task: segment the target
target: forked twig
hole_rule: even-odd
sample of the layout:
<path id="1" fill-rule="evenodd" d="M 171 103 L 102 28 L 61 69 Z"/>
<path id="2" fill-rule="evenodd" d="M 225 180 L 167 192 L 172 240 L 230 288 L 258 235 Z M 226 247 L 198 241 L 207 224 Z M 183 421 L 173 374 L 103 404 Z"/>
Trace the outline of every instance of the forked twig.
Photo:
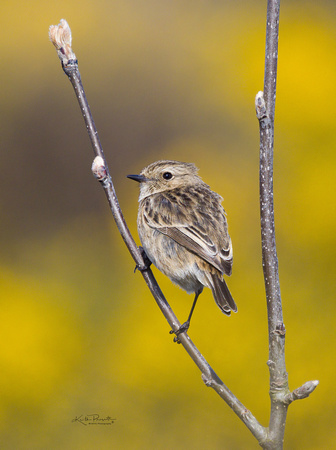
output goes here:
<path id="1" fill-rule="evenodd" d="M 151 270 L 143 259 L 142 255 L 133 238 L 126 223 L 120 207 L 98 135 L 91 113 L 81 80 L 77 59 L 71 47 L 71 31 L 66 21 L 62 19 L 59 25 L 50 27 L 49 36 L 56 49 L 62 64 L 62 68 L 72 84 L 76 94 L 93 148 L 95 157 L 92 167 L 92 172 L 101 184 L 107 197 L 111 210 L 119 231 L 128 249 L 158 305 L 172 329 L 177 330 L 180 324 L 157 283 Z M 252 414 L 236 397 L 220 379 L 193 343 L 187 333 L 183 333 L 178 336 L 180 342 L 202 373 L 202 378 L 205 384 L 213 388 L 218 394 L 230 407 L 244 423 L 262 446 L 266 448 L 278 448 L 265 446 L 270 440 L 269 429 L 262 426 Z M 288 389 L 282 403 L 287 405 L 297 398 L 303 398 L 303 394 L 298 393 L 301 388 L 290 394 Z M 259 109 L 263 111 L 264 116 L 259 118 L 261 124 L 270 123 L 266 107 L 263 102 L 258 100 L 261 105 Z M 281 334 L 282 328 L 277 324 L 274 330 Z M 313 390 L 311 385 L 305 391 Z"/>

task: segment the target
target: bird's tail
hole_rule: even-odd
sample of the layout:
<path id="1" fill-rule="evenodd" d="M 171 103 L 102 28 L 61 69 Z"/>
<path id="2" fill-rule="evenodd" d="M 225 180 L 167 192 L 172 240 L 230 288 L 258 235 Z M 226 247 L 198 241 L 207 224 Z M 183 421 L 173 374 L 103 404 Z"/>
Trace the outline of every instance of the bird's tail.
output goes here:
<path id="1" fill-rule="evenodd" d="M 211 282 L 212 280 L 211 286 L 213 295 L 216 302 L 219 307 L 225 315 L 230 315 L 231 311 L 236 312 L 238 310 L 235 302 L 233 298 L 223 277 L 216 274 L 211 274 Z"/>

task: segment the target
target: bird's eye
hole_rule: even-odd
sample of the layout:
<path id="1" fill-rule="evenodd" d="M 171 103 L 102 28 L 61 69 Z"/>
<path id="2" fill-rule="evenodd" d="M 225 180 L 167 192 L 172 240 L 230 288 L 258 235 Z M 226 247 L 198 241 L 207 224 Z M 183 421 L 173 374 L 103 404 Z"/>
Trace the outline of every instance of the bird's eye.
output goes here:
<path id="1" fill-rule="evenodd" d="M 163 175 L 162 175 L 165 180 L 169 180 L 173 177 L 172 173 L 168 172 L 164 172 Z"/>

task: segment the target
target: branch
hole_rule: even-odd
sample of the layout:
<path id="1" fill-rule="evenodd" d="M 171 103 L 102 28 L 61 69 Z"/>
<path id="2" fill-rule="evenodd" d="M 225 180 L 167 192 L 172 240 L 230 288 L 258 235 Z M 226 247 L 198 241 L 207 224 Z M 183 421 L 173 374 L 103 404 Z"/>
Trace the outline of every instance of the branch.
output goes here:
<path id="1" fill-rule="evenodd" d="M 306 397 L 316 388 L 318 382 L 309 382 L 290 394 L 288 386 L 288 377 L 285 361 L 285 327 L 283 323 L 282 307 L 275 236 L 273 190 L 273 157 L 274 135 L 274 119 L 276 91 L 278 49 L 279 17 L 280 0 L 268 0 L 266 38 L 264 88 L 264 92 L 259 92 L 256 97 L 255 103 L 260 132 L 260 208 L 263 269 L 267 303 L 269 342 L 269 358 L 268 363 L 270 374 L 270 386 L 271 412 L 267 440 L 260 445 L 267 449 L 282 449 L 283 444 L 288 405 L 294 400 Z"/>
<path id="2" fill-rule="evenodd" d="M 285 359 L 285 327 L 283 323 L 283 319 L 278 267 L 278 262 L 275 239 L 273 192 L 273 156 L 274 134 L 274 119 L 276 91 L 278 48 L 279 14 L 280 0 L 268 0 L 267 15 L 265 62 L 264 93 L 259 92 L 256 97 L 256 109 L 260 130 L 260 207 L 263 268 L 267 303 L 269 342 L 269 358 L 271 410 L 267 442 L 264 444 L 264 448 L 273 448 L 282 449 L 284 435 L 288 404 L 283 399 L 289 393 Z"/>
<path id="3" fill-rule="evenodd" d="M 62 19 L 58 26 L 51 26 L 49 30 L 49 36 L 56 49 L 62 64 L 62 68 L 72 84 L 76 94 L 96 158 L 93 163 L 92 168 L 93 173 L 101 184 L 105 192 L 114 218 L 119 231 L 128 249 L 158 305 L 172 329 L 177 330 L 180 324 L 164 296 L 151 270 L 146 264 L 127 226 L 119 204 L 97 132 L 82 84 L 76 57 L 71 48 L 71 31 L 66 21 Z M 204 358 L 186 333 L 179 334 L 180 342 L 202 373 L 202 378 L 206 386 L 211 386 L 244 423 L 259 442 L 266 440 L 266 430 L 235 396 L 220 379 Z"/>

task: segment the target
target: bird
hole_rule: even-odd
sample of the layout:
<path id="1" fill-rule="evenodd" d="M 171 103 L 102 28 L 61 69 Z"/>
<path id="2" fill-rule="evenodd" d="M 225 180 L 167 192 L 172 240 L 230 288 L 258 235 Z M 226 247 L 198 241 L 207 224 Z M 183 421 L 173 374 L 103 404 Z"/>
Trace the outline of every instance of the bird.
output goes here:
<path id="1" fill-rule="evenodd" d="M 160 160 L 147 166 L 137 175 L 127 175 L 128 178 L 137 181 L 140 185 L 139 205 L 137 220 L 138 233 L 145 256 L 164 274 L 188 293 L 195 293 L 191 310 L 187 319 L 178 329 L 169 331 L 176 334 L 175 342 L 179 342 L 178 335 L 189 330 L 191 318 L 199 296 L 202 292 L 204 287 L 210 288 L 216 303 L 222 312 L 229 316 L 232 312 L 237 312 L 237 306 L 222 275 L 230 276 L 232 272 L 233 254 L 231 239 L 228 232 L 228 226 L 225 211 L 221 203 L 223 198 L 211 189 L 198 175 L 198 170 L 195 164 L 171 160 Z"/>

